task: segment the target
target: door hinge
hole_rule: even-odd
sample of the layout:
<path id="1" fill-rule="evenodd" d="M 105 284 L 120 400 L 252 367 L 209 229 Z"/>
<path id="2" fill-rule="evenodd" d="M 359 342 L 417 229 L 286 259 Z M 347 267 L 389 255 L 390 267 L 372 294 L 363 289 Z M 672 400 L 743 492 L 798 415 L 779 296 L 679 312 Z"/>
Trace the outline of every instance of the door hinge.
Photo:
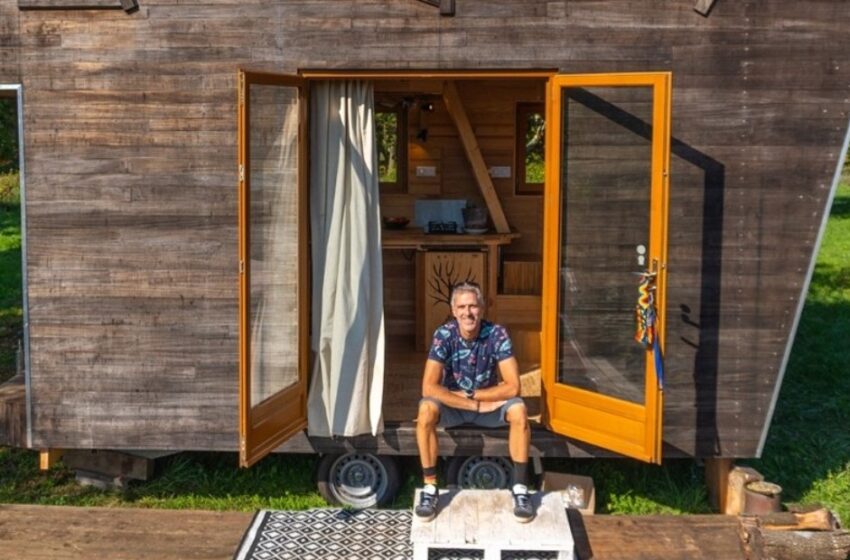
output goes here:
<path id="1" fill-rule="evenodd" d="M 245 76 L 244 72 L 239 72 L 238 97 L 238 102 L 240 106 L 243 106 L 245 101 Z"/>
<path id="2" fill-rule="evenodd" d="M 244 455 L 246 453 L 247 443 L 246 445 L 246 440 L 244 436 L 240 436 L 240 453 Z"/>
<path id="3" fill-rule="evenodd" d="M 243 164 L 239 164 L 238 168 L 238 172 L 239 182 L 244 182 L 245 178 L 244 170 L 244 166 Z"/>
<path id="4" fill-rule="evenodd" d="M 245 265 L 244 260 L 240 260 L 239 263 L 239 274 L 244 274 L 245 270 Z"/>

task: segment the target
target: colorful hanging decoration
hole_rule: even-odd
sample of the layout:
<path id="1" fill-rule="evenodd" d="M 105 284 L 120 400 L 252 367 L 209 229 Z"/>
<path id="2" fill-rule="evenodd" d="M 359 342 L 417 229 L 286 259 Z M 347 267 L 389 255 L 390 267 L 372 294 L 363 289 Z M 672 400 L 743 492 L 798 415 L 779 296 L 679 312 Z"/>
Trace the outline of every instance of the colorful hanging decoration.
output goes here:
<path id="1" fill-rule="evenodd" d="M 659 388 L 663 390 L 664 378 L 663 359 L 657 333 L 657 315 L 654 298 L 656 286 L 655 287 L 656 274 L 648 271 L 642 273 L 638 289 L 639 295 L 636 307 L 636 327 L 635 340 L 648 350 L 652 350 L 654 355 L 655 367 Z"/>

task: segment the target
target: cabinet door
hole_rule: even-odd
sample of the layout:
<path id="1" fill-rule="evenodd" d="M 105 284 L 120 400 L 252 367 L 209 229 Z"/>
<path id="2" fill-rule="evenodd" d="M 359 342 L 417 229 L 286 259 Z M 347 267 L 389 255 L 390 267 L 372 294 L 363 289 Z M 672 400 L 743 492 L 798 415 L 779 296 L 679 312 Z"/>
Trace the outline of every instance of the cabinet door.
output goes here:
<path id="1" fill-rule="evenodd" d="M 473 282 L 479 284 L 484 294 L 488 293 L 485 280 L 486 262 L 485 253 L 468 251 L 460 252 L 423 251 L 417 253 L 417 337 L 419 348 L 427 350 L 431 345 L 433 334 L 437 328 L 451 318 L 450 295 L 454 285 L 464 282 Z"/>
<path id="2" fill-rule="evenodd" d="M 661 462 L 663 394 L 659 376 L 664 344 L 670 132 L 670 73 L 643 73 L 639 74 L 559 75 L 550 79 L 547 110 L 546 182 L 544 206 L 544 232 L 542 365 L 548 426 L 554 431 L 646 462 Z M 635 341 L 639 272 L 652 272 L 658 348 L 643 346 Z"/>
<path id="3" fill-rule="evenodd" d="M 307 99 L 303 81 L 299 77 L 274 75 L 240 71 L 238 75 L 239 263 L 239 411 L 240 465 L 249 467 L 306 426 L 309 283 L 307 261 L 307 150 L 306 133 Z"/>

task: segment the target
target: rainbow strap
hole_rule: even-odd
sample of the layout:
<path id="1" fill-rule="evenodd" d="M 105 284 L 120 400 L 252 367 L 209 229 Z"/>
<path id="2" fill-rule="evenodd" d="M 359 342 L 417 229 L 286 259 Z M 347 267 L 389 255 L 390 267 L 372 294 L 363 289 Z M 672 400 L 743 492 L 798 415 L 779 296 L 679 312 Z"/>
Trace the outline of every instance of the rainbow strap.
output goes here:
<path id="1" fill-rule="evenodd" d="M 664 382 L 664 374 L 663 359 L 656 331 L 657 317 L 654 298 L 656 273 L 645 272 L 641 274 L 641 278 L 638 288 L 639 296 L 635 310 L 636 316 L 636 327 L 635 340 L 648 350 L 653 349 L 655 368 L 659 388 L 663 390 Z"/>

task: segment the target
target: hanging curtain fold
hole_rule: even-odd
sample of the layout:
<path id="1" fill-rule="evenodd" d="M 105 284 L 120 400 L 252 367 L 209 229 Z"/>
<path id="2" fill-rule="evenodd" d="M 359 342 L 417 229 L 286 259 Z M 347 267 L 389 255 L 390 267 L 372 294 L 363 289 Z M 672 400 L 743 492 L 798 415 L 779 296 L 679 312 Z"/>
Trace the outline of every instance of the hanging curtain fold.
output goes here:
<path id="1" fill-rule="evenodd" d="M 315 357 L 308 400 L 308 431 L 313 436 L 351 436 L 368 433 L 377 434 L 382 428 L 381 416 L 384 368 L 384 326 L 379 191 L 375 139 L 373 87 L 371 83 L 359 81 L 331 81 L 315 84 L 312 89 L 310 209 L 312 242 L 312 347 Z"/>

